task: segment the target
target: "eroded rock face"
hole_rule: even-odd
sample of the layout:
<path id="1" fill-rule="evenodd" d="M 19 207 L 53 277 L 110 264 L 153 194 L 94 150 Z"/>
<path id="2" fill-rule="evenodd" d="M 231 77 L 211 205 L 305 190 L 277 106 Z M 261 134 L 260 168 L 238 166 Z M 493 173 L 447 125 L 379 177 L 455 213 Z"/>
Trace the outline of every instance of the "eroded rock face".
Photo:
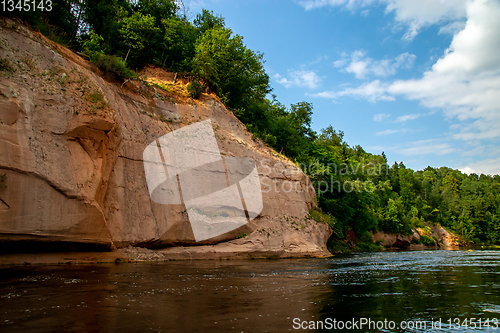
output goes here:
<path id="1" fill-rule="evenodd" d="M 458 237 L 452 234 L 442 227 L 438 225 L 431 225 L 427 228 L 417 228 L 413 229 L 413 233 L 410 235 L 404 235 L 392 233 L 377 232 L 372 235 L 374 242 L 379 243 L 385 247 L 407 248 L 418 242 L 424 234 L 425 235 L 436 241 L 435 246 L 446 248 L 458 247 L 460 245 Z M 420 244 L 416 246 L 424 246 Z"/>
<path id="2" fill-rule="evenodd" d="M 306 219 L 309 209 L 315 205 L 315 194 L 308 178 L 290 162 L 251 136 L 242 123 L 214 97 L 204 96 L 200 102 L 159 92 L 139 82 L 130 82 L 124 85 L 110 83 L 95 73 L 96 69 L 76 55 L 11 20 L 0 19 L 0 58 L 8 60 L 13 71 L 0 71 L 0 175 L 6 174 L 6 188 L 0 187 L 0 241 L 13 243 L 21 241 L 33 242 L 94 244 L 110 249 L 131 246 L 140 246 L 152 248 L 217 244 L 213 246 L 198 246 L 190 248 L 190 253 L 230 253 L 277 253 L 281 256 L 327 255 L 325 243 L 331 232 L 329 227 Z M 147 145 L 169 132 L 206 119 L 211 121 L 222 157 L 246 157 L 255 161 L 260 180 L 264 204 L 261 214 L 249 223 L 228 233 L 196 243 L 184 205 L 161 205 L 152 201 L 148 192 L 143 163 L 143 152 Z M 172 255 L 182 250 L 168 249 L 172 251 Z"/>

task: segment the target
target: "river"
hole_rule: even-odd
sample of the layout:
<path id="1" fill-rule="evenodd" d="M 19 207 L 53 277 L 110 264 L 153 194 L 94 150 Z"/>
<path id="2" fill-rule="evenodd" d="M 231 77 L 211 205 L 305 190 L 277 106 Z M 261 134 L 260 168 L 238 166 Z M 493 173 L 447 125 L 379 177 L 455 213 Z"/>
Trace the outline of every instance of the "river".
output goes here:
<path id="1" fill-rule="evenodd" d="M 326 331 L 330 329 L 353 328 L 349 331 L 416 332 L 448 332 L 471 331 L 490 332 L 500 330 L 500 251 L 487 250 L 461 251 L 434 251 L 359 253 L 324 259 L 257 260 L 237 261 L 193 261 L 127 264 L 71 265 L 3 267 L 0 270 L 0 332 L 211 332 L 245 332 Z"/>

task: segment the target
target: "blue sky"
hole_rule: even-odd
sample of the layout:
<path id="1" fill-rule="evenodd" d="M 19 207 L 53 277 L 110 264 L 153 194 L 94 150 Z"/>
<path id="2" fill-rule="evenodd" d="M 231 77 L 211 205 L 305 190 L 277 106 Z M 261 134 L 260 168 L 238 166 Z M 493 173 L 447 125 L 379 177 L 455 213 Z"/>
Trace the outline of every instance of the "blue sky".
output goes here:
<path id="1" fill-rule="evenodd" d="M 204 8 L 224 16 L 227 26 L 242 37 L 250 49 L 264 53 L 265 67 L 278 100 L 286 105 L 302 101 L 312 102 L 314 107 L 313 129 L 318 131 L 331 124 L 335 129 L 344 131 L 346 141 L 351 145 L 360 145 L 369 152 L 379 154 L 384 150 L 390 163 L 401 161 L 413 169 L 446 166 L 468 172 L 500 174 L 500 0 L 266 0 L 184 0 L 192 18 Z"/>

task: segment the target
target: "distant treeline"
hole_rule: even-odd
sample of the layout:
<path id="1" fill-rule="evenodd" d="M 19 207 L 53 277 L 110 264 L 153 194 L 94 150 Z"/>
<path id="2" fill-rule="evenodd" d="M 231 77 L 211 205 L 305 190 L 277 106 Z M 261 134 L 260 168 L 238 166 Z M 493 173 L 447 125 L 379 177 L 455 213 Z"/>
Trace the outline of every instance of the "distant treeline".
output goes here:
<path id="1" fill-rule="evenodd" d="M 316 189 L 321 210 L 313 213 L 330 223 L 335 231 L 335 237 L 342 238 L 347 230 L 354 230 L 362 242 L 370 243 L 369 231 L 379 230 L 409 234 L 412 228 L 422 226 L 428 222 L 441 224 L 470 242 L 500 244 L 500 176 L 469 175 L 444 167 L 414 171 L 405 167 L 403 163 L 388 165 L 385 154 L 376 155 L 365 152 L 361 146 L 350 146 L 343 140 L 344 132 L 335 130 L 330 126 L 317 133 L 311 129 L 312 103 L 300 102 L 287 107 L 276 101 L 263 65 L 263 55 L 246 47 L 241 36 L 233 33 L 225 24 L 224 18 L 204 9 L 190 22 L 178 2 L 167 0 L 53 0 L 51 11 L 16 11 L 4 13 L 22 18 L 50 38 L 86 55 L 105 71 L 119 79 L 134 77 L 133 71 L 149 63 L 189 75 L 202 83 L 205 90 L 216 93 L 228 108 L 243 122 L 254 135 L 302 167 L 312 180 Z"/>

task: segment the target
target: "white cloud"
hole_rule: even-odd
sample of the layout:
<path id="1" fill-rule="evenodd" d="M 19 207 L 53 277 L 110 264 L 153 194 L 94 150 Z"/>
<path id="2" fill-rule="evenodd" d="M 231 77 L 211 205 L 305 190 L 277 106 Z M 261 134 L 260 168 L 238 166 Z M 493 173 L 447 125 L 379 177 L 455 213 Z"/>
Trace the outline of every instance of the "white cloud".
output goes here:
<path id="1" fill-rule="evenodd" d="M 447 34 L 454 35 L 465 28 L 466 22 L 464 21 L 455 21 L 441 27 L 438 33 L 439 34 Z"/>
<path id="2" fill-rule="evenodd" d="M 467 0 L 421 0 L 417 1 L 413 0 L 380 0 L 381 3 L 387 3 L 386 13 L 394 12 L 396 21 L 400 22 L 409 26 L 408 31 L 403 38 L 411 40 L 417 35 L 419 30 L 423 27 L 443 22 L 460 20 L 465 17 L 466 13 L 465 9 Z"/>
<path id="3" fill-rule="evenodd" d="M 378 133 L 374 133 L 378 136 L 383 136 L 392 134 L 396 133 L 403 132 L 403 130 L 393 130 L 387 129 L 387 130 L 376 132 Z"/>
<path id="4" fill-rule="evenodd" d="M 344 58 L 345 59 L 341 59 L 334 62 L 333 65 L 334 67 L 339 68 L 346 66 L 348 63 L 348 59 Z"/>
<path id="5" fill-rule="evenodd" d="M 458 128 L 459 132 L 454 134 L 454 138 L 466 140 L 499 138 L 500 134 L 500 56 L 500 19 L 500 3 L 496 1 L 476 0 L 467 7 L 468 19 L 464 29 L 455 35 L 450 46 L 446 52 L 421 79 L 396 81 L 389 86 L 386 92 L 390 95 L 401 94 L 409 99 L 420 100 L 424 106 L 442 108 L 448 118 L 456 118 L 463 122 Z"/>
<path id="6" fill-rule="evenodd" d="M 390 117 L 390 114 L 381 113 L 379 114 L 375 114 L 373 118 L 374 121 L 379 122 L 386 118 Z"/>
<path id="7" fill-rule="evenodd" d="M 408 26 L 408 30 L 403 38 L 409 40 L 413 39 L 423 27 L 445 22 L 451 22 L 463 19 L 466 15 L 466 5 L 469 0 L 421 0 L 417 1 L 413 0 L 305 0 L 297 2 L 307 10 L 325 7 L 327 6 L 334 7 L 344 7 L 350 10 L 355 10 L 360 9 L 365 12 L 367 6 L 374 4 L 380 4 L 386 6 L 385 13 L 394 13 L 396 22 L 403 24 Z"/>
<path id="8" fill-rule="evenodd" d="M 360 6 L 363 7 L 371 4 L 377 1 L 375 0 L 302 0 L 297 2 L 307 10 L 325 7 L 325 6 L 329 6 L 333 7 L 338 6 L 344 6 L 349 9 L 352 10 Z"/>
<path id="9" fill-rule="evenodd" d="M 429 154 L 438 155 L 443 155 L 451 153 L 456 151 L 456 149 L 452 147 L 447 143 L 430 143 L 425 140 L 421 142 L 414 142 L 415 146 L 407 148 L 401 148 L 396 150 L 401 154 L 406 156 L 425 155 L 431 155 Z"/>
<path id="10" fill-rule="evenodd" d="M 441 108 L 448 119 L 457 118 L 461 123 L 450 128 L 453 132 L 453 138 L 467 141 L 500 138 L 500 56 L 500 2 L 495 0 L 476 0 L 468 4 L 467 11 L 467 22 L 465 28 L 454 36 L 450 46 L 442 57 L 419 79 L 405 80 L 397 80 L 391 83 L 377 80 L 340 91 L 331 91 L 315 95 L 319 97 L 328 97 L 336 99 L 342 96 L 353 96 L 362 97 L 372 102 L 380 100 L 394 100 L 395 95 L 402 95 L 411 100 L 418 100 L 425 106 L 431 108 Z"/>
<path id="11" fill-rule="evenodd" d="M 323 56 L 318 56 L 315 60 L 308 62 L 308 65 L 316 65 L 322 62 L 323 61 L 328 59 L 328 56 L 326 55 L 321 55 Z"/>
<path id="12" fill-rule="evenodd" d="M 314 71 L 302 70 L 289 70 L 289 78 L 282 77 L 281 75 L 277 74 L 274 76 L 277 82 L 288 88 L 293 87 L 291 86 L 303 87 L 311 89 L 316 89 L 320 83 L 321 79 Z"/>
<path id="13" fill-rule="evenodd" d="M 397 70 L 401 68 L 408 69 L 412 68 L 415 62 L 416 56 L 407 52 L 399 55 L 393 60 L 386 59 L 380 60 L 375 60 L 366 56 L 366 51 L 362 50 L 357 50 L 352 53 L 350 63 L 348 59 L 344 58 L 334 62 L 334 67 L 341 68 L 345 66 L 344 71 L 354 74 L 358 79 L 363 79 L 368 75 L 381 76 L 383 77 L 396 74 Z"/>
<path id="14" fill-rule="evenodd" d="M 475 156 L 479 155 L 484 154 L 485 151 L 485 147 L 483 146 L 478 146 L 468 151 L 463 152 L 461 155 L 462 156 Z"/>
<path id="15" fill-rule="evenodd" d="M 418 114 L 409 114 L 411 115 L 407 115 L 399 116 L 396 121 L 397 122 L 405 122 L 407 121 L 416 119 L 420 117 L 422 115 Z"/>
<path id="16" fill-rule="evenodd" d="M 469 174 L 471 173 L 482 174 L 480 173 L 493 175 L 500 174 L 500 157 L 495 159 L 488 159 L 468 164 L 468 165 L 459 168 L 459 170 L 463 172 Z"/>
<path id="17" fill-rule="evenodd" d="M 375 102 L 380 100 L 385 101 L 395 101 L 394 97 L 393 97 L 386 93 L 387 89 L 387 85 L 382 83 L 378 80 L 374 80 L 374 81 L 364 84 L 356 88 L 347 88 L 341 91 L 330 91 L 320 92 L 311 96 L 318 97 L 336 99 L 340 97 L 347 96 L 361 97 L 366 99 L 371 102 Z"/>

